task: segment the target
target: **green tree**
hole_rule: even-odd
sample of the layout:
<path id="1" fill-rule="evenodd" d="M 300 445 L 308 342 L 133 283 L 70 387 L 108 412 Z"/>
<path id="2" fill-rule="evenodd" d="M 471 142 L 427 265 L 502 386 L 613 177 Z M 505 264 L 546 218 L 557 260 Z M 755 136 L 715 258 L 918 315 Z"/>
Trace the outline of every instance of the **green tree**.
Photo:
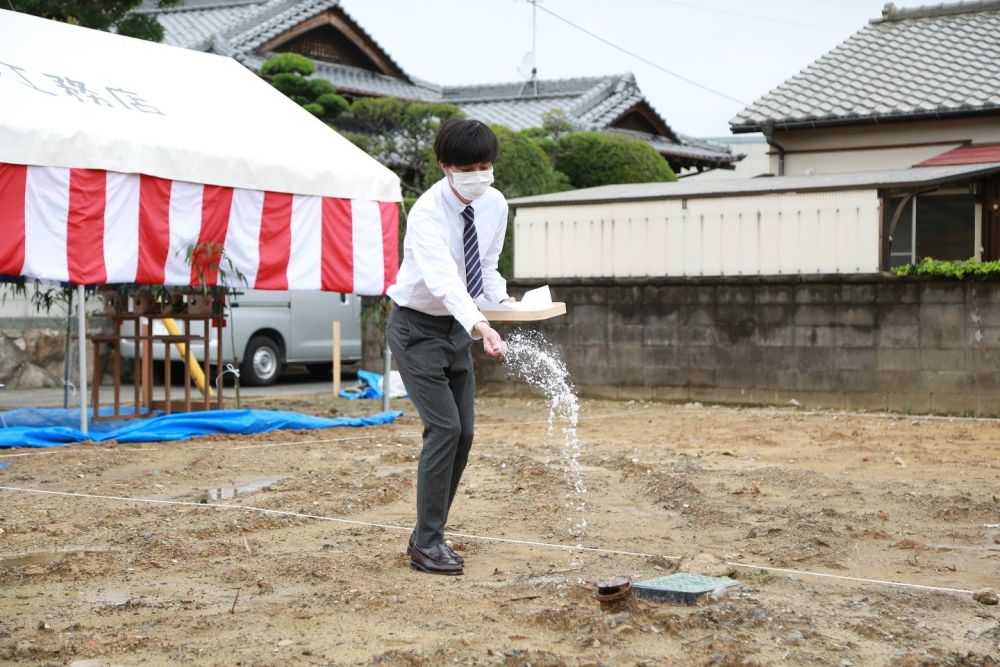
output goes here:
<path id="1" fill-rule="evenodd" d="M 332 120 L 350 107 L 348 101 L 337 93 L 334 84 L 324 79 L 309 78 L 315 71 L 315 64 L 308 58 L 299 54 L 290 52 L 277 54 L 271 57 L 262 65 L 261 73 L 274 87 L 320 119 Z"/>
<path id="2" fill-rule="evenodd" d="M 599 132 L 572 132 L 559 138 L 555 155 L 555 167 L 567 176 L 573 187 L 582 188 L 611 184 L 674 181 L 676 176 L 669 165 L 655 149 L 645 142 L 634 138 Z"/>
<path id="3" fill-rule="evenodd" d="M 143 4 L 143 0 L 9 0 L 8 5 L 16 11 L 90 28 L 107 31 L 113 31 L 122 35 L 158 42 L 163 40 L 164 30 L 156 15 L 133 12 Z M 155 6 L 162 8 L 181 5 L 184 0 L 158 0 Z"/>
<path id="4" fill-rule="evenodd" d="M 560 189 L 559 183 L 549 158 L 536 142 L 526 134 L 513 131 L 501 125 L 491 125 L 492 129 L 498 138 L 499 154 L 494 166 L 495 187 L 507 197 L 511 198 L 552 192 Z"/>
<path id="5" fill-rule="evenodd" d="M 405 193 L 419 195 L 427 185 L 440 177 L 440 171 L 433 155 L 433 142 L 438 128 L 443 121 L 451 117 L 463 117 L 458 107 L 450 104 L 400 100 L 396 98 L 359 98 L 351 104 L 352 127 L 357 131 L 341 133 L 399 175 Z"/>
<path id="6" fill-rule="evenodd" d="M 545 135 L 557 140 L 563 135 L 574 130 L 572 123 L 564 110 L 560 108 L 554 108 L 542 114 L 542 130 Z"/>

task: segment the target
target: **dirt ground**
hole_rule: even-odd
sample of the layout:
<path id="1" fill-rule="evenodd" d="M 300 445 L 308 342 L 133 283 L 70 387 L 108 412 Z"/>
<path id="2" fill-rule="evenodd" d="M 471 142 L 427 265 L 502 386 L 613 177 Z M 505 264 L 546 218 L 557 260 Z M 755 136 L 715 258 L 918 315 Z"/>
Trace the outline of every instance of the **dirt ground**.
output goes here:
<path id="1" fill-rule="evenodd" d="M 727 561 L 974 591 L 1000 581 L 1000 422 L 669 405 L 660 403 L 584 401 L 579 431 L 587 489 L 587 546 L 661 555 L 653 558 L 454 537 L 454 547 L 468 558 L 464 577 L 435 577 L 410 570 L 403 552 L 413 518 L 415 459 L 420 448 L 419 422 L 407 401 L 394 402 L 407 414 L 391 426 L 211 438 L 188 442 L 0 451 L 0 485 L 106 496 L 101 499 L 0 490 L 0 662 L 94 665 L 126 664 L 633 665 L 1000 665 L 1000 607 L 976 603 L 969 595 L 740 568 L 733 574 L 742 585 L 725 596 L 688 607 L 632 599 L 604 606 L 594 598 L 594 582 L 616 573 L 642 579 L 669 574 L 679 558 L 710 552 Z M 548 436 L 543 399 L 480 397 L 477 441 L 449 526 L 455 533 L 571 545 L 559 438 Z M 376 411 L 376 404 L 295 396 L 255 404 L 325 415 Z M 217 504 L 283 510 L 308 517 L 225 508 Z M 377 529 L 320 517 L 385 524 Z M 139 503 L 134 498 L 179 501 L 190 504 Z"/>

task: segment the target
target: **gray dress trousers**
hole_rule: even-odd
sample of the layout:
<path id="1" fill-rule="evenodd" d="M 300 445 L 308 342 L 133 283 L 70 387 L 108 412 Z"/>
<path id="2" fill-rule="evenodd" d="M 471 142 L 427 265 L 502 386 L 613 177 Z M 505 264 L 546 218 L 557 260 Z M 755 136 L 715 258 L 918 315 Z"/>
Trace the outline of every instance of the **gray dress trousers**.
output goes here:
<path id="1" fill-rule="evenodd" d="M 387 340 L 408 393 L 424 424 L 422 449 L 417 470 L 417 521 L 414 535 L 417 546 L 428 548 L 444 540 L 443 534 L 451 505 L 467 462 L 473 439 L 475 380 L 472 357 L 473 338 L 452 316 L 436 316 L 394 305 L 387 324 Z"/>

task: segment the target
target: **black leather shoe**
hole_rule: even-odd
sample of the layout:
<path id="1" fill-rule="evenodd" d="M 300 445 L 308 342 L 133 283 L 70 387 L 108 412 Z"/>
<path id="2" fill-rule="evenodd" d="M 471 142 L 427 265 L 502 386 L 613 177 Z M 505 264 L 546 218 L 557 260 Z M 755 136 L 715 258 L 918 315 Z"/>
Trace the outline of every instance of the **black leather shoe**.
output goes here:
<path id="1" fill-rule="evenodd" d="M 456 552 L 454 550 L 446 541 L 443 545 L 447 550 L 450 556 L 457 562 L 464 567 L 464 558 Z"/>
<path id="2" fill-rule="evenodd" d="M 444 543 L 444 547 L 448 550 L 451 557 L 460 564 L 464 566 L 464 558 L 456 552 L 446 543 Z M 414 535 L 411 533 L 406 551 L 406 556 L 411 556 L 414 543 Z"/>
<path id="3" fill-rule="evenodd" d="M 463 566 L 451 557 L 450 551 L 445 544 L 440 543 L 426 549 L 414 544 L 410 549 L 410 561 L 413 568 L 427 573 L 447 575 L 462 575 L 464 570 Z"/>

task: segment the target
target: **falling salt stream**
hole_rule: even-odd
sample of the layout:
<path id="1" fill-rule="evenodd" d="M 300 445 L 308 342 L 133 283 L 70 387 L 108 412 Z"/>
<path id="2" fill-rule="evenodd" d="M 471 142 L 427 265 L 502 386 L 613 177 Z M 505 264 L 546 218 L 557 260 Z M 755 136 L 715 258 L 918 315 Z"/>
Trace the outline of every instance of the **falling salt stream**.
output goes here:
<path id="1" fill-rule="evenodd" d="M 579 413 L 579 400 L 569 379 L 569 372 L 557 352 L 539 332 L 525 330 L 516 330 L 505 341 L 506 346 L 502 358 L 507 373 L 542 391 L 549 405 L 548 430 L 549 440 L 554 436 L 556 421 L 560 424 L 562 436 L 561 456 L 568 485 L 565 507 L 570 514 L 566 521 L 569 525 L 568 530 L 579 548 L 587 527 L 584 477 L 579 461 L 581 446 L 577 433 Z M 578 553 L 570 564 L 575 567 L 580 564 Z M 547 440 L 545 444 L 549 446 L 551 442 Z"/>

